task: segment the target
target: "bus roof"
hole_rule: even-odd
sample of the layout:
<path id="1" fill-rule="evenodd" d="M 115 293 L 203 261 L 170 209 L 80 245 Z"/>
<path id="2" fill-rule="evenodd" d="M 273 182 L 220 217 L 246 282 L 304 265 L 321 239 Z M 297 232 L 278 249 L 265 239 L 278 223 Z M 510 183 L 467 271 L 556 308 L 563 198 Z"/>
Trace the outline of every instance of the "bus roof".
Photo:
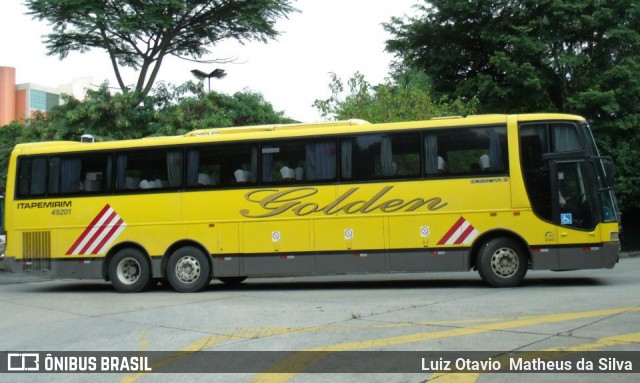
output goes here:
<path id="1" fill-rule="evenodd" d="M 349 119 L 351 120 L 331 121 L 324 122 L 304 123 L 260 125 L 252 126 L 215 128 L 196 130 L 185 134 L 186 137 L 201 136 L 223 134 L 235 134 L 282 130 L 297 129 L 308 129 L 334 127 L 345 127 L 359 125 L 370 125 L 368 121 L 357 119 Z"/>
<path id="2" fill-rule="evenodd" d="M 261 125 L 252 126 L 217 128 L 196 130 L 183 135 L 176 136 L 148 137 L 140 139 L 85 143 L 73 141 L 57 141 L 26 143 L 16 145 L 13 152 L 21 155 L 98 150 L 120 149 L 215 142 L 227 142 L 258 139 L 298 137 L 321 135 L 329 135 L 397 130 L 407 130 L 425 128 L 441 128 L 474 125 L 504 124 L 510 116 L 502 114 L 487 115 L 439 117 L 420 121 L 373 124 L 363 120 L 355 119 L 340 121 L 305 123 Z M 581 116 L 564 114 L 522 114 L 513 116 L 519 121 L 554 120 L 585 120 Z"/>

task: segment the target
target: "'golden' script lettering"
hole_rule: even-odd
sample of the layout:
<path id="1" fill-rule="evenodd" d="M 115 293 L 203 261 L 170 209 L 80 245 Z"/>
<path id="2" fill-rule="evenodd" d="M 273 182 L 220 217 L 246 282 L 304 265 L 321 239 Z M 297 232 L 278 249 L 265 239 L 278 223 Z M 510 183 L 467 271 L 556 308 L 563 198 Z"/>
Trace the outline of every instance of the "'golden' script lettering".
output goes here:
<path id="1" fill-rule="evenodd" d="M 415 211 L 423 207 L 431 211 L 439 210 L 447 205 L 439 196 L 427 199 L 421 198 L 415 198 L 408 200 L 396 198 L 384 199 L 384 196 L 392 190 L 394 186 L 386 186 L 368 199 L 351 198 L 360 188 L 351 188 L 331 202 L 324 206 L 320 206 L 317 202 L 312 201 L 311 197 L 318 193 L 318 189 L 309 187 L 305 188 L 285 189 L 266 189 L 251 191 L 244 196 L 247 201 L 257 204 L 265 211 L 252 213 L 249 209 L 243 209 L 239 212 L 245 217 L 256 218 L 272 217 L 290 211 L 299 216 L 307 216 L 313 214 L 333 215 L 341 212 L 348 215 L 358 214 L 367 214 L 375 212 L 389 213 L 399 211 Z"/>

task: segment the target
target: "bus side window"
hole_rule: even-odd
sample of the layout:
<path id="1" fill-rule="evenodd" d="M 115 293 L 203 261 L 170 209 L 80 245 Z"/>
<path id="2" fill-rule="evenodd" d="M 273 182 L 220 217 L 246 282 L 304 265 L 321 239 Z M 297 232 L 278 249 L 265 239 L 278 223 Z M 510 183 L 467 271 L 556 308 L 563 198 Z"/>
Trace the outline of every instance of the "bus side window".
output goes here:
<path id="1" fill-rule="evenodd" d="M 337 158 L 336 139 L 309 139 L 307 140 L 293 140 L 270 142 L 263 144 L 261 157 L 262 169 L 261 180 L 265 183 L 300 183 L 310 181 L 327 181 L 336 179 Z"/>
<path id="2" fill-rule="evenodd" d="M 342 174 L 342 178 L 352 181 L 363 181 L 380 178 L 380 175 L 376 174 L 376 155 L 380 157 L 382 134 L 363 134 L 343 139 L 341 147 L 342 151 Z"/>
<path id="3" fill-rule="evenodd" d="M 304 167 L 306 163 L 304 143 L 297 141 L 278 141 L 265 144 L 262 149 L 261 155 L 262 171 L 261 178 L 263 183 L 295 183 L 296 181 L 302 181 L 304 177 Z M 298 169 L 299 180 L 296 177 L 296 169 Z"/>
<path id="4" fill-rule="evenodd" d="M 498 126 L 496 127 L 469 127 L 425 132 L 423 141 L 425 157 L 424 162 L 425 175 L 429 177 L 444 174 L 455 176 L 478 176 L 490 174 L 503 174 L 508 172 L 508 157 L 506 133 L 506 128 Z"/>
<path id="5" fill-rule="evenodd" d="M 110 154 L 102 154 L 86 153 L 78 156 L 51 157 L 49 161 L 48 193 L 52 195 L 81 193 L 79 194 L 90 194 L 101 193 L 111 191 L 112 159 Z"/>
<path id="6" fill-rule="evenodd" d="M 421 169 L 420 148 L 420 135 L 417 133 L 396 133 L 388 135 L 382 140 L 381 145 L 380 159 L 382 176 L 386 177 L 405 178 L 417 178 L 420 174 Z"/>
<path id="7" fill-rule="evenodd" d="M 297 181 L 305 179 L 312 181 L 331 180 L 335 180 L 337 175 L 337 144 L 335 139 L 330 140 L 310 141 L 305 144 L 305 158 L 306 166 L 302 174 L 300 173 L 301 167 L 295 169 Z"/>
<path id="8" fill-rule="evenodd" d="M 177 149 L 173 150 L 148 150 L 137 152 L 124 153 L 118 154 L 116 161 L 116 186 L 117 190 L 139 190 L 143 191 L 160 189 L 176 188 L 182 186 L 182 151 Z"/>
<path id="9" fill-rule="evenodd" d="M 376 134 L 363 134 L 343 139 L 341 143 L 341 177 L 346 180 L 363 181 L 391 178 L 417 178 L 420 174 L 420 133 L 396 133 Z"/>
<path id="10" fill-rule="evenodd" d="M 187 150 L 187 167 L 186 184 L 188 189 L 209 189 L 219 187 L 231 187 L 249 185 L 256 183 L 257 155 L 257 148 L 255 144 L 244 144 L 219 144 L 198 146 Z"/>

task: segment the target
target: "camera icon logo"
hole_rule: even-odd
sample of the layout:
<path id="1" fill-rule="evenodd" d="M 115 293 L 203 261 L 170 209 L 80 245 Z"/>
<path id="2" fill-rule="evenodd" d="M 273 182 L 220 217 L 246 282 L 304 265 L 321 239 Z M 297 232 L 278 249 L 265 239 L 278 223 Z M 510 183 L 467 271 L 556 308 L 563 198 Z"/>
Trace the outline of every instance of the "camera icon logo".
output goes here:
<path id="1" fill-rule="evenodd" d="M 8 371 L 39 371 L 39 353 L 7 353 L 7 361 Z"/>

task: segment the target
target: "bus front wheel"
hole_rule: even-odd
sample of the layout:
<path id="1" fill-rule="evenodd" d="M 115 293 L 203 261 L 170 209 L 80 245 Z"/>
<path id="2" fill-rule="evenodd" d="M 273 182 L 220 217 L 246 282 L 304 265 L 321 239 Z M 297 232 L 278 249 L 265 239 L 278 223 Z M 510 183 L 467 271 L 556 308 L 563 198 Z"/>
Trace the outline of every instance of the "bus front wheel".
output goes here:
<path id="1" fill-rule="evenodd" d="M 132 248 L 126 248 L 117 252 L 109 263 L 108 275 L 112 284 L 117 291 L 127 293 L 133 293 L 142 291 L 147 287 L 150 279 L 151 279 L 149 262 L 146 256 L 139 250 Z"/>
<path id="2" fill-rule="evenodd" d="M 520 243 L 510 238 L 494 238 L 483 244 L 479 252 L 477 260 L 477 269 L 483 281 L 488 284 L 494 287 L 514 287 L 522 282 L 526 274 L 528 267 L 528 259 L 524 249 Z"/>
<path id="3" fill-rule="evenodd" d="M 207 255 L 197 248 L 190 246 L 185 246 L 174 252 L 170 257 L 167 266 L 167 278 L 172 287 L 179 292 L 195 292 L 204 288 L 210 281 L 210 267 Z"/>

